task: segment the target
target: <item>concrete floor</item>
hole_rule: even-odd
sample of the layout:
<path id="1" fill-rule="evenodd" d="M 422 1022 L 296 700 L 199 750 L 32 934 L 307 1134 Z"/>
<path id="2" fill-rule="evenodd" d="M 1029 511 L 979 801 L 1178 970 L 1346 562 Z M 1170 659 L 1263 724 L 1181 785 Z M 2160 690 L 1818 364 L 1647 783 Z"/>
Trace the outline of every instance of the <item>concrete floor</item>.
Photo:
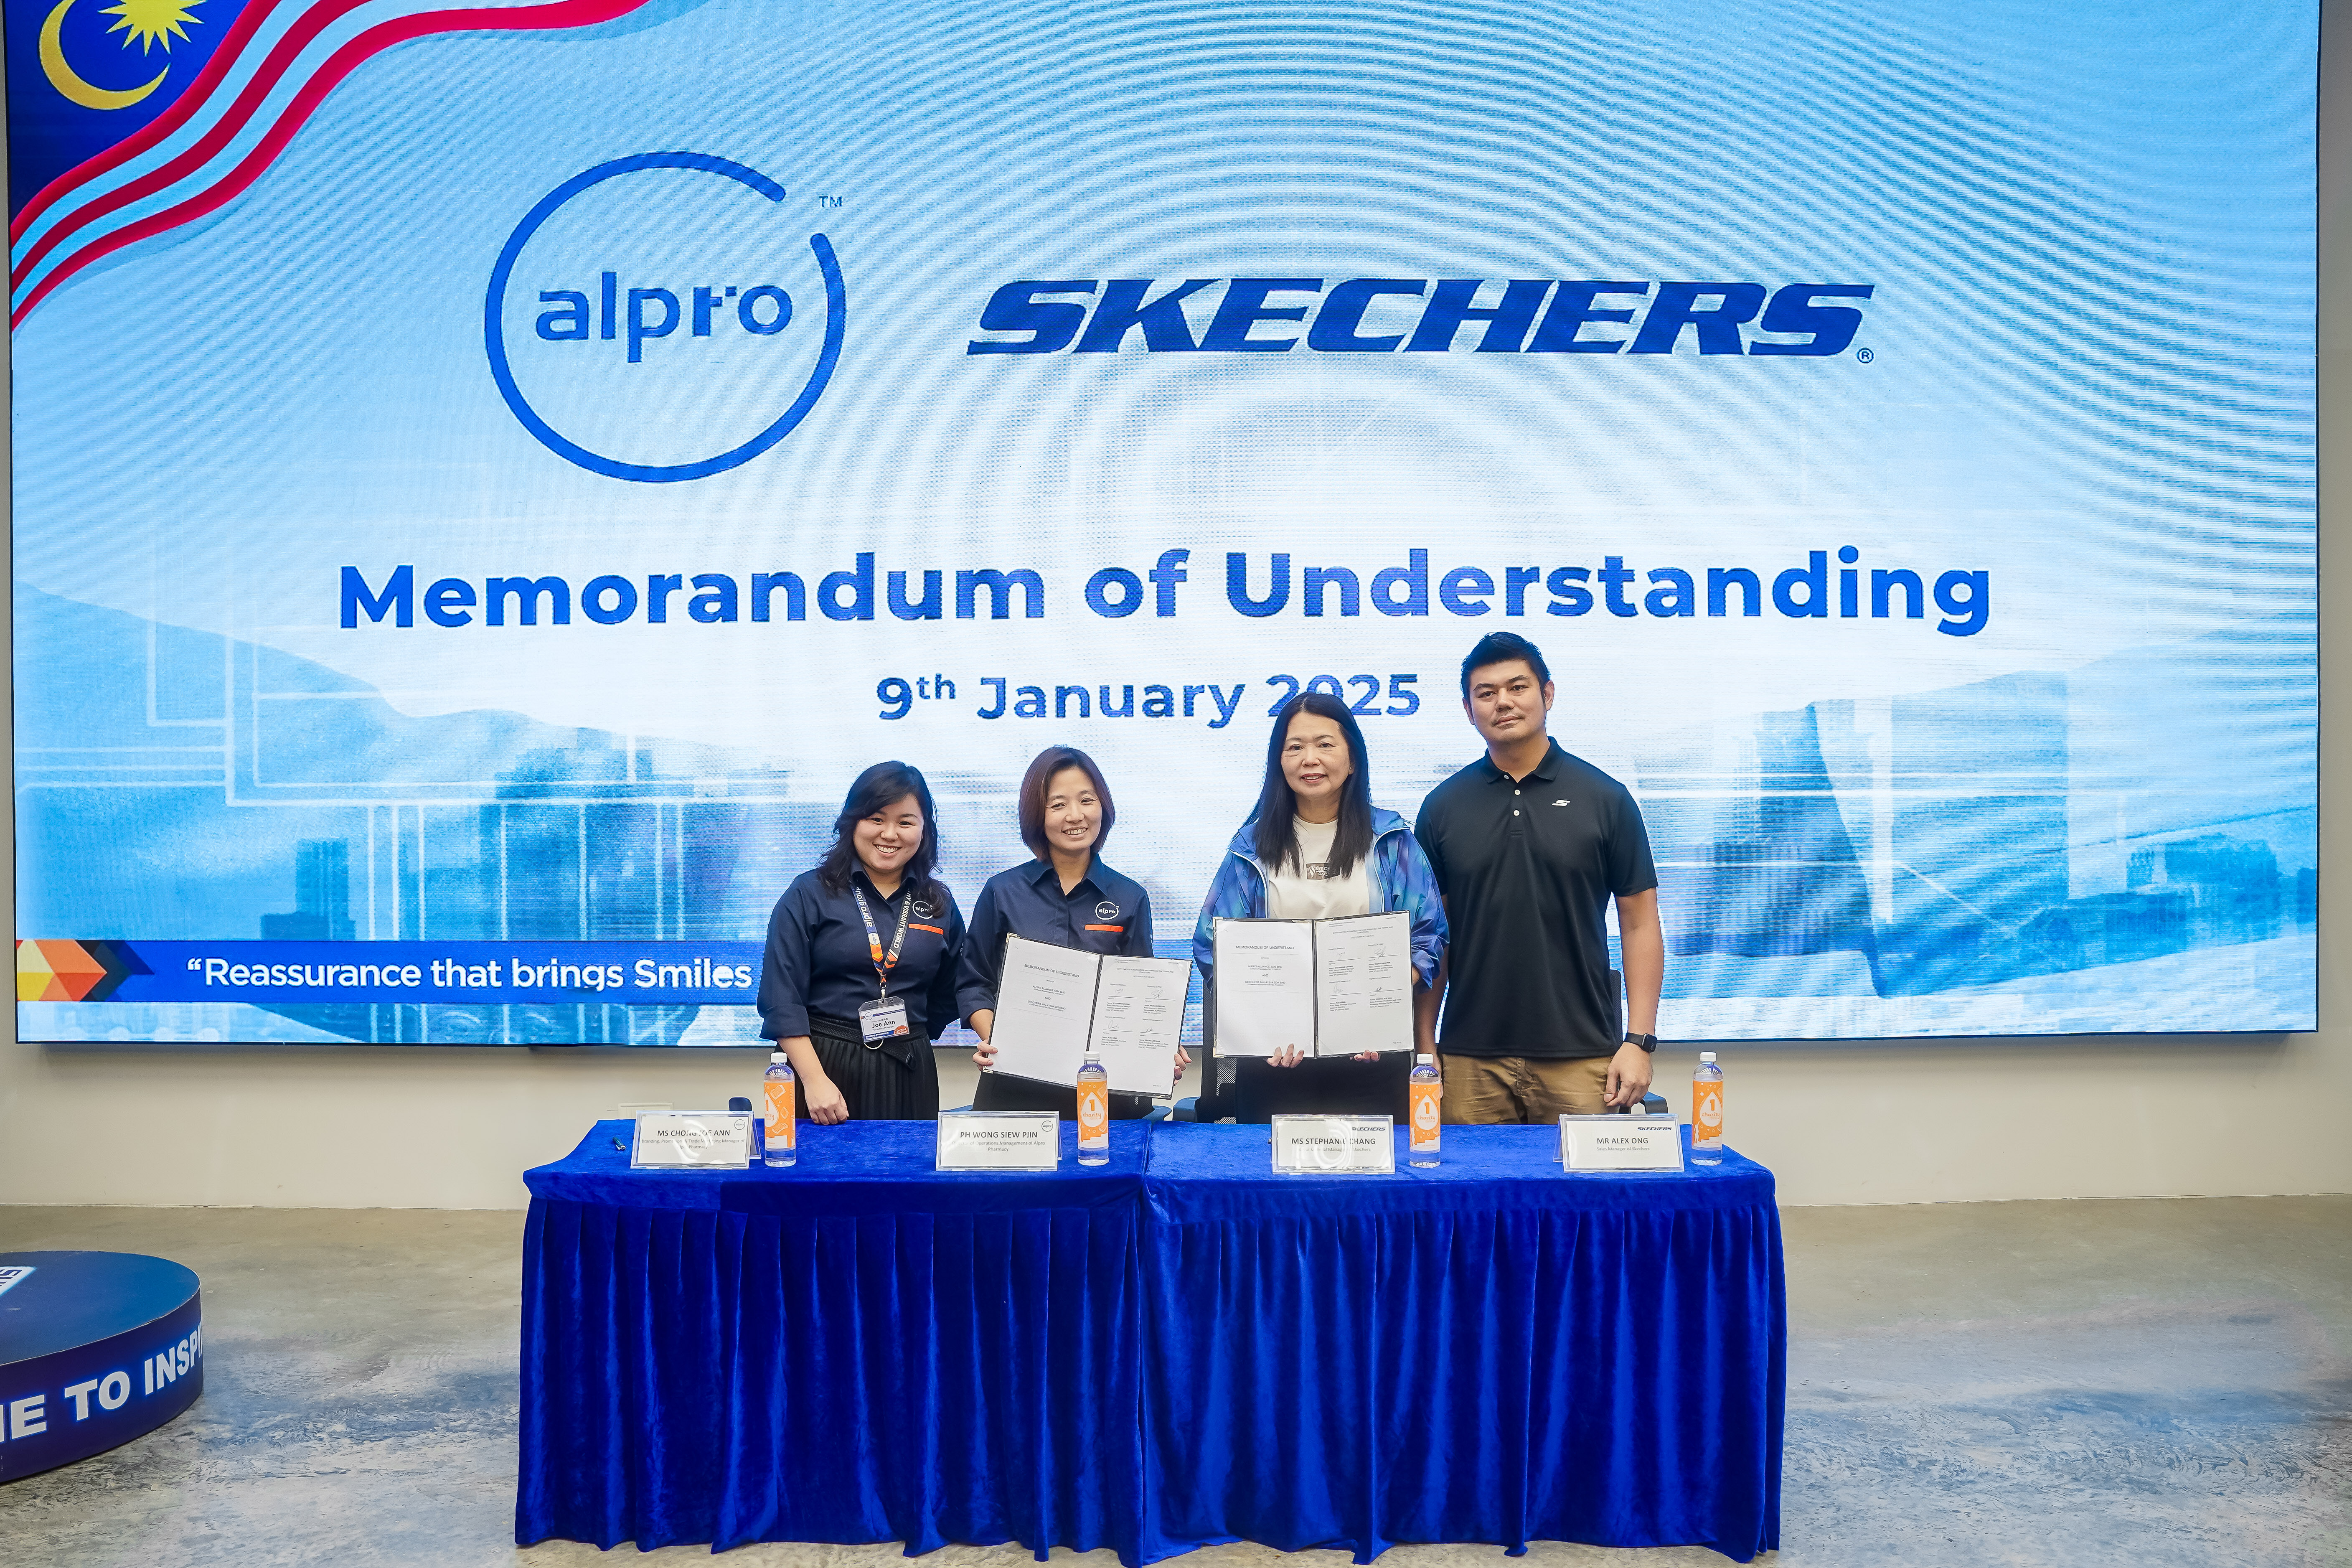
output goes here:
<path id="1" fill-rule="evenodd" d="M 2352 1564 L 2352 1198 L 2020 1204 L 1787 1211 L 1792 1342 L 1781 1553 L 1766 1561 L 1797 1565 Z M 0 1208 L 0 1248 L 86 1247 L 150 1252 L 183 1260 L 204 1278 L 207 1349 L 205 1396 L 179 1422 L 109 1455 L 0 1488 L 0 1564 L 523 1564 L 537 1568 L 611 1561 L 589 1545 L 511 1546 L 520 1215 L 484 1212 Z M 1534 1568 L 1724 1564 L 1704 1549 L 1622 1552 L 1551 1544 L 1529 1552 Z M 741 1564 L 872 1565 L 902 1561 L 895 1547 L 772 1547 L 729 1554 Z M 1397 1547 L 1387 1568 L 1503 1563 L 1496 1548 Z M 1030 1559 L 1020 1548 L 946 1548 L 937 1568 L 1011 1568 Z M 1271 1564 L 1279 1552 L 1233 1545 L 1180 1559 L 1189 1568 Z M 664 1560 L 709 1560 L 702 1548 L 672 1548 Z M 1345 1555 L 1329 1552 L 1309 1568 L 1345 1568 Z"/>

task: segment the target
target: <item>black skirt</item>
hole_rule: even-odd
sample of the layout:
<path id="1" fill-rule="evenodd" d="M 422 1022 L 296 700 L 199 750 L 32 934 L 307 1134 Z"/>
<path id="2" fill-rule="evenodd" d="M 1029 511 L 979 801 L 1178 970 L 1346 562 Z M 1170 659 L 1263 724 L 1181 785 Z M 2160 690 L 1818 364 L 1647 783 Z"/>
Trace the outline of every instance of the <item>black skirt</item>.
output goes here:
<path id="1" fill-rule="evenodd" d="M 855 1023 L 813 1014 L 810 1019 L 810 1037 L 817 1058 L 845 1100 L 849 1120 L 936 1120 L 939 1113 L 939 1082 L 930 1041 L 919 1033 L 881 1041 L 870 1048 L 860 1040 Z"/>
<path id="2" fill-rule="evenodd" d="M 1289 1068 L 1273 1067 L 1262 1058 L 1245 1057 L 1235 1058 L 1236 1079 L 1231 1096 L 1236 1121 L 1264 1123 L 1276 1114 L 1389 1114 L 1402 1122 L 1408 1117 L 1408 1090 L 1413 1056 L 1409 1052 L 1391 1052 L 1367 1063 L 1346 1058 L 1311 1058 Z"/>
<path id="3" fill-rule="evenodd" d="M 975 1110 L 1057 1110 L 1066 1121 L 1075 1121 L 1076 1114 L 1075 1086 L 1060 1087 L 1038 1080 L 992 1072 L 982 1073 L 971 1108 Z M 1151 1096 L 1115 1091 L 1109 1095 L 1109 1115 L 1114 1120 L 1142 1120 L 1155 1104 Z"/>

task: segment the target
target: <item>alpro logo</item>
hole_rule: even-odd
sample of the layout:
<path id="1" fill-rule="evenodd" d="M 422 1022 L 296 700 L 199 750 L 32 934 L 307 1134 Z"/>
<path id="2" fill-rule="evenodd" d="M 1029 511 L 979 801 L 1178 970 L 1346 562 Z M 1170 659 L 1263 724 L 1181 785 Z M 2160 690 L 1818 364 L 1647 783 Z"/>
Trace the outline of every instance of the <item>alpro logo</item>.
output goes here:
<path id="1" fill-rule="evenodd" d="M 1854 342 L 1864 313 L 1852 301 L 1870 300 L 1874 285 L 1712 281 L 1357 278 L 1328 283 L 1322 278 L 1023 279 L 998 288 L 981 312 L 979 330 L 994 336 L 969 341 L 968 354 L 1110 353 L 1136 348 L 1148 353 L 1625 353 L 1825 357 L 1842 353 Z"/>
<path id="2" fill-rule="evenodd" d="M 484 340 L 491 374 L 512 414 L 541 443 L 575 465 L 614 479 L 659 484 L 707 478 L 751 461 L 791 433 L 817 404 L 839 359 L 846 297 L 839 262 L 828 237 L 793 228 L 782 184 L 746 165 L 707 154 L 674 152 L 643 153 L 602 163 L 563 182 L 529 210 L 509 236 L 490 275 L 484 307 Z"/>

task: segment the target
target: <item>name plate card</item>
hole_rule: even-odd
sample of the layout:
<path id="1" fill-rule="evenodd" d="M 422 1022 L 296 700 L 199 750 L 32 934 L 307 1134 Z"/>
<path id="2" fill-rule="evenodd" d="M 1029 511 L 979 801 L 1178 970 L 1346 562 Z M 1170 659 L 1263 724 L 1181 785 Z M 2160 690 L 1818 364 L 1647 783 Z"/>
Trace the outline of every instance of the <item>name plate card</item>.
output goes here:
<path id="1" fill-rule="evenodd" d="M 688 1111 L 638 1115 L 630 1161 L 632 1169 L 666 1168 L 748 1169 L 752 1158 L 752 1115 L 743 1111 Z"/>
<path id="2" fill-rule="evenodd" d="M 1564 1114 L 1559 1117 L 1560 1157 L 1570 1172 L 1682 1172 L 1685 1169 L 1680 1123 L 1672 1115 L 1639 1116 L 1618 1114 L 1583 1115 Z"/>
<path id="3" fill-rule="evenodd" d="M 1351 1174 L 1394 1173 L 1393 1119 L 1386 1115 L 1277 1115 L 1272 1118 L 1273 1170 L 1279 1174 Z"/>
<path id="4" fill-rule="evenodd" d="M 937 1171 L 1054 1171 L 1059 1166 L 1059 1113 L 1020 1111 L 961 1111 L 942 1113 L 939 1118 L 936 1164 Z"/>

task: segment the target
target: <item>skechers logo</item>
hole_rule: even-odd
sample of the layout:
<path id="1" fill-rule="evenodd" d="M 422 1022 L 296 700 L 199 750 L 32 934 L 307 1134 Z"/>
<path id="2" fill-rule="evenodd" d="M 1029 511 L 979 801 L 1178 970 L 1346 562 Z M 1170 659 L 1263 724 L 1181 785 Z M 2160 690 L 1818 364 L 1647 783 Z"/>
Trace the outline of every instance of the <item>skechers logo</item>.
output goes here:
<path id="1" fill-rule="evenodd" d="M 1316 278 L 1145 279 L 1141 279 L 1020 280 L 998 288 L 981 314 L 979 331 L 999 335 L 968 341 L 967 354 L 1118 353 L 1138 338 L 1147 353 L 1285 353 L 1300 345 L 1318 353 L 1447 353 L 1465 342 L 1476 353 L 1673 354 L 1690 343 L 1700 355 L 1831 356 L 1843 353 L 1860 330 L 1861 309 L 1819 301 L 1870 300 L 1874 285 L 1791 283 L 1772 290 L 1754 282 L 1426 279 L 1352 279 L 1329 285 Z"/>

